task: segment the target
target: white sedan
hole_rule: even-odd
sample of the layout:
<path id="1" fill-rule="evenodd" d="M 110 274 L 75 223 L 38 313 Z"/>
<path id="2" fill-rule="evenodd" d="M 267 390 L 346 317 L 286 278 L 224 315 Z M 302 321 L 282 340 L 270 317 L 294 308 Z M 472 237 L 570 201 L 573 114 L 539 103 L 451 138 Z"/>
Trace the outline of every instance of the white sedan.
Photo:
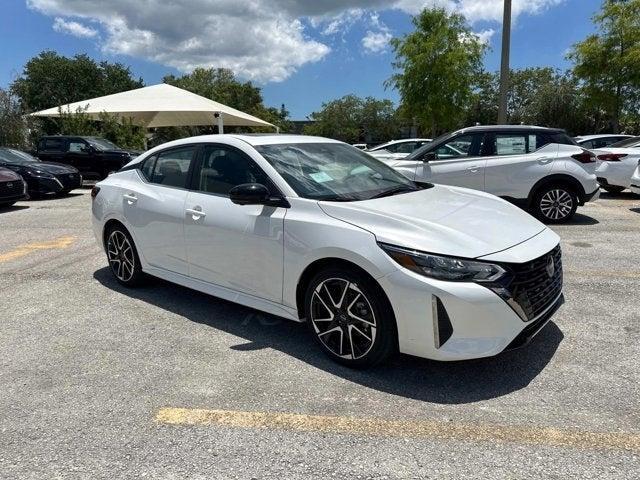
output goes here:
<path id="1" fill-rule="evenodd" d="M 153 148 L 95 186 L 92 191 L 93 230 L 116 280 L 126 287 L 138 285 L 147 274 L 256 309 L 296 321 L 306 321 L 319 347 L 335 360 L 358 368 L 382 362 L 396 351 L 437 360 L 457 360 L 491 356 L 523 345 L 543 328 L 562 303 L 562 263 L 558 235 L 532 217 L 498 197 L 462 188 L 417 184 L 352 146 L 324 138 L 281 135 L 215 135 L 179 140 Z"/>
<path id="2" fill-rule="evenodd" d="M 597 156 L 599 163 L 596 170 L 597 179 L 602 188 L 612 193 L 619 193 L 631 186 L 631 178 L 640 158 L 640 148 L 616 148 L 610 147 L 605 149 L 595 150 L 593 151 Z"/>
<path id="3" fill-rule="evenodd" d="M 431 142 L 433 140 L 426 138 L 408 138 L 410 139 L 397 140 L 391 141 L 371 148 L 365 151 L 379 160 L 399 160 L 406 157 L 423 146 Z"/>
<path id="4" fill-rule="evenodd" d="M 640 195 L 640 161 L 639 161 L 638 165 L 631 178 L 631 183 L 630 188 L 632 192 L 638 195 Z"/>

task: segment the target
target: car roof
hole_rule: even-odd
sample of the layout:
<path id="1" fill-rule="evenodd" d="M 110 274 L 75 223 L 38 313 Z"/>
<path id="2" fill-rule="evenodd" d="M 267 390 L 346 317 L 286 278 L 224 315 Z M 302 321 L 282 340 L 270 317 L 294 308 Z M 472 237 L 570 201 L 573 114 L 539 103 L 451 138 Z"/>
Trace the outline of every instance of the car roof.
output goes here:
<path id="1" fill-rule="evenodd" d="M 204 135 L 185 138 L 166 143 L 159 146 L 167 147 L 198 143 L 223 143 L 229 139 L 236 139 L 241 140 L 253 146 L 280 144 L 313 143 L 343 143 L 336 140 L 322 137 L 301 135 L 281 134 L 212 134 L 210 135 Z"/>
<path id="2" fill-rule="evenodd" d="M 619 138 L 621 139 L 630 138 L 634 137 L 632 135 L 620 134 L 592 134 L 594 135 L 589 135 L 579 136 L 575 137 L 575 140 L 580 141 L 586 141 L 594 139 L 605 138 Z"/>
<path id="3" fill-rule="evenodd" d="M 452 133 L 456 133 L 467 132 L 471 133 L 476 132 L 499 131 L 514 131 L 531 130 L 549 132 L 564 132 L 564 130 L 559 128 L 554 128 L 544 127 L 529 125 L 480 125 L 478 126 L 474 126 L 468 127 L 458 130 Z"/>

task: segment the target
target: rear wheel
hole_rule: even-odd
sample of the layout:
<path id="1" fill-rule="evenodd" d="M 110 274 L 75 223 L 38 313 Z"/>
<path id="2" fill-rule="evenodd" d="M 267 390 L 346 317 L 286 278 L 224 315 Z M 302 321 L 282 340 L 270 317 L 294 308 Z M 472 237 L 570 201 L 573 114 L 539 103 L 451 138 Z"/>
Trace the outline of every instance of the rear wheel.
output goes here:
<path id="1" fill-rule="evenodd" d="M 305 295 L 305 313 L 309 329 L 325 353 L 338 362 L 354 368 L 364 368 L 378 364 L 384 361 L 395 352 L 397 345 L 397 331 L 392 309 L 380 287 L 371 279 L 362 273 L 344 268 L 333 268 L 322 271 L 311 280 Z"/>
<path id="2" fill-rule="evenodd" d="M 132 238 L 127 230 L 121 224 L 110 228 L 106 235 L 106 251 L 111 271 L 119 283 L 128 287 L 134 287 L 138 285 L 142 282 L 144 275 L 141 268 L 139 257 Z"/>
<path id="3" fill-rule="evenodd" d="M 620 193 L 624 191 L 626 187 L 611 185 L 607 185 L 602 187 L 605 190 L 610 193 Z"/>
<path id="4" fill-rule="evenodd" d="M 576 193 L 570 188 L 564 185 L 549 185 L 542 188 L 536 195 L 534 205 L 536 216 L 545 223 L 555 224 L 567 222 L 573 217 L 577 209 L 578 203 L 578 199 Z"/>

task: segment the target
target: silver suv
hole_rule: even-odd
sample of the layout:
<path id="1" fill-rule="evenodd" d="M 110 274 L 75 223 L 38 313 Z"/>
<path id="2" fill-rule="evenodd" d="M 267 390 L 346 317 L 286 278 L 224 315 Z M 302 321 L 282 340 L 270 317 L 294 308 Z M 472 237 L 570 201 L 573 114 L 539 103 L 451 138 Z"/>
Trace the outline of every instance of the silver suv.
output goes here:
<path id="1" fill-rule="evenodd" d="M 467 128 L 442 136 L 403 159 L 385 161 L 412 180 L 465 187 L 494 194 L 532 211 L 539 218 L 547 223 L 563 223 L 573 217 L 578 206 L 599 198 L 599 188 L 595 173 L 597 162 L 596 155 L 578 146 L 563 130 L 531 126 L 480 126 Z"/>

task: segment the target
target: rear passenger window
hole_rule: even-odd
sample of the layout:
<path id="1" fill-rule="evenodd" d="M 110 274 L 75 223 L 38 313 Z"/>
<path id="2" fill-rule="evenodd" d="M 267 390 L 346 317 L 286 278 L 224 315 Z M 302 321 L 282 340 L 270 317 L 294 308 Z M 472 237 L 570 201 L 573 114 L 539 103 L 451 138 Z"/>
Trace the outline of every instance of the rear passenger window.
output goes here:
<path id="1" fill-rule="evenodd" d="M 65 146 L 65 140 L 60 138 L 47 138 L 44 142 L 44 150 L 47 151 L 63 151 Z"/>
<path id="2" fill-rule="evenodd" d="M 186 147 L 184 148 L 179 148 L 159 153 L 153 167 L 153 172 L 150 182 L 166 186 L 182 188 L 186 188 L 189 169 L 194 156 L 195 147 Z"/>
<path id="3" fill-rule="evenodd" d="M 496 155 L 515 155 L 527 153 L 527 139 L 525 135 L 521 134 L 496 134 L 496 150 Z"/>

